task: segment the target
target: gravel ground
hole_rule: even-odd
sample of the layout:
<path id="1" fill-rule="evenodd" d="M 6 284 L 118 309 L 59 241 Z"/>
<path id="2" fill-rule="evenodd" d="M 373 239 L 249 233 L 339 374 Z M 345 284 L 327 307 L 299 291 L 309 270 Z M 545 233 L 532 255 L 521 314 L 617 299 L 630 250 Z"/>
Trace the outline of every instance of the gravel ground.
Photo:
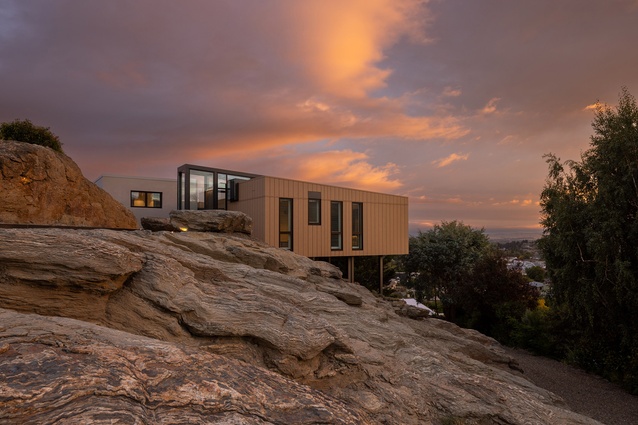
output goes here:
<path id="1" fill-rule="evenodd" d="M 522 350 L 506 348 L 510 356 L 517 360 L 526 378 L 541 388 L 548 390 L 561 397 L 573 411 L 590 417 L 608 425 L 638 425 L 638 396 L 633 396 L 606 380 L 573 367 L 551 359 L 532 355 Z"/>

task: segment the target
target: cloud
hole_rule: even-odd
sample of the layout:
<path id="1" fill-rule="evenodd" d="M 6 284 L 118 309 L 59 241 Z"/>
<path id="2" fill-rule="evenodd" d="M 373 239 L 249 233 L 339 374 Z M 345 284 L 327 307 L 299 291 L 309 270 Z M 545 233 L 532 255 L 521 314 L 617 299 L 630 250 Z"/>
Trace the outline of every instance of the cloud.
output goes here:
<path id="1" fill-rule="evenodd" d="M 457 88 L 453 88 L 449 86 L 446 86 L 443 91 L 442 95 L 445 97 L 456 97 L 461 96 L 462 92 L 461 90 Z"/>
<path id="2" fill-rule="evenodd" d="M 285 3 L 284 9 L 290 19 L 288 23 L 294 30 L 296 37 L 290 53 L 303 68 L 306 74 L 322 92 L 342 98 L 366 98 L 372 91 L 385 87 L 392 70 L 380 67 L 379 63 L 384 59 L 384 50 L 396 43 L 403 36 L 424 40 L 423 22 L 428 14 L 422 2 L 411 0 L 353 0 L 346 2 L 338 0 L 322 0 Z"/>
<path id="3" fill-rule="evenodd" d="M 497 108 L 496 104 L 502 99 L 498 98 L 493 98 L 489 100 L 489 101 L 481 110 L 482 115 L 483 114 L 492 114 L 496 112 Z"/>
<path id="4" fill-rule="evenodd" d="M 284 167 L 286 174 L 297 180 L 319 182 L 375 191 L 392 191 L 402 186 L 402 182 L 395 177 L 399 170 L 396 164 L 389 163 L 379 166 L 375 166 L 369 163 L 367 154 L 350 150 L 332 150 L 330 151 L 318 152 L 301 155 L 297 155 L 293 158 L 286 160 Z"/>
<path id="5" fill-rule="evenodd" d="M 469 154 L 461 154 L 453 153 L 448 156 L 431 162 L 432 164 L 437 166 L 438 168 L 442 168 L 450 165 L 455 162 L 460 161 L 465 161 L 469 158 Z"/>

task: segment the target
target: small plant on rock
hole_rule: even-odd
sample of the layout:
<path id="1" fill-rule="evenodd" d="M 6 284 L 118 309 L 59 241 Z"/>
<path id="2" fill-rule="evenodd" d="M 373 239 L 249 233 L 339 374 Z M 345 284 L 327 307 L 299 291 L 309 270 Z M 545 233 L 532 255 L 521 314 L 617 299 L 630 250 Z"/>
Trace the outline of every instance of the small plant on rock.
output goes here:
<path id="1" fill-rule="evenodd" d="M 63 153 L 62 147 L 58 137 L 50 131 L 49 127 L 36 126 L 29 119 L 21 120 L 17 119 L 11 122 L 5 122 L 0 124 L 0 139 L 17 141 L 39 145 L 48 147 L 58 152 Z"/>

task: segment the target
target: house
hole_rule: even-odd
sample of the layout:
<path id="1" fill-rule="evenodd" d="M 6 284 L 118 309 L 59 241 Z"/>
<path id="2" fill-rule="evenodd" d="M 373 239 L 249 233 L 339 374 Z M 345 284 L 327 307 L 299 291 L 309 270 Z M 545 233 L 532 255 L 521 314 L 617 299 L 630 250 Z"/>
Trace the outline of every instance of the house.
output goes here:
<path id="1" fill-rule="evenodd" d="M 133 210 L 136 216 L 152 216 L 146 213 L 155 212 L 159 216 L 167 217 L 171 209 L 203 210 L 210 209 L 223 209 L 243 212 L 253 219 L 253 237 L 270 245 L 291 251 L 318 260 L 328 261 L 340 267 L 347 279 L 354 280 L 354 262 L 357 257 L 371 256 L 378 257 L 381 271 L 384 256 L 408 254 L 408 201 L 407 197 L 300 181 L 195 165 L 185 164 L 178 168 L 178 180 L 156 179 L 157 187 L 153 186 L 150 179 L 130 178 L 130 182 L 112 181 L 104 176 L 99 179 L 104 189 Z M 176 201 L 173 208 L 166 208 L 171 198 Z M 161 210 L 154 205 L 158 195 L 160 200 Z M 142 181 L 148 181 L 149 185 L 142 185 Z"/>
<path id="2" fill-rule="evenodd" d="M 187 164 L 178 168 L 178 209 L 224 209 L 243 212 L 253 218 L 253 236 L 267 244 L 289 250 L 311 258 L 335 263 L 341 267 L 346 277 L 353 279 L 355 257 L 378 256 L 382 265 L 383 256 L 407 254 L 409 241 L 408 228 L 408 201 L 407 197 L 259 175 Z M 344 266 L 337 259 L 346 260 Z"/>

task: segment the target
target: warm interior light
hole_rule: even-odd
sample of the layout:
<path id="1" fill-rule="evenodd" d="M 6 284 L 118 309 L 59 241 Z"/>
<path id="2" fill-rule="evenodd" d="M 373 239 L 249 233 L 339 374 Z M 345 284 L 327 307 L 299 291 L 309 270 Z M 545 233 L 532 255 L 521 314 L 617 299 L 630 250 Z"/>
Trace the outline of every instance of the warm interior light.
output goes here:
<path id="1" fill-rule="evenodd" d="M 145 206 L 144 200 L 140 199 L 135 199 L 133 205 L 136 207 L 141 207 Z"/>

